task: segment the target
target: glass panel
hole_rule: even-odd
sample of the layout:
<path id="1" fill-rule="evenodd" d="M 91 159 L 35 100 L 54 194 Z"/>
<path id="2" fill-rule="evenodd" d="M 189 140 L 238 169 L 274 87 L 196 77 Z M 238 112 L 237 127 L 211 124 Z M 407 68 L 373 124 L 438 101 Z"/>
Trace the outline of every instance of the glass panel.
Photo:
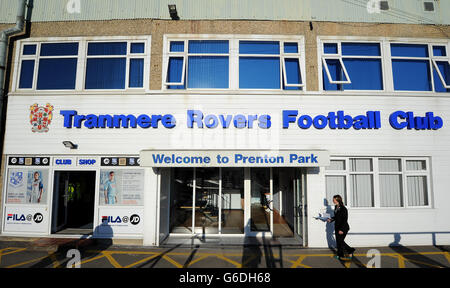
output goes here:
<path id="1" fill-rule="evenodd" d="M 380 175 L 380 207 L 403 207 L 402 184 L 401 175 Z"/>
<path id="2" fill-rule="evenodd" d="M 411 206 L 424 206 L 428 205 L 427 183 L 426 176 L 408 176 L 407 179 L 408 201 L 408 205 Z"/>
<path id="3" fill-rule="evenodd" d="M 188 88 L 229 88 L 229 64 L 228 57 L 214 56 L 189 56 L 188 71 Z"/>
<path id="4" fill-rule="evenodd" d="M 446 85 L 450 85 L 450 65 L 448 61 L 436 61 L 436 63 L 441 74 L 444 79 L 444 81 Z M 435 91 L 438 92 L 450 92 L 450 89 L 446 89 L 443 84 L 437 72 L 433 68 L 434 77 Z"/>
<path id="5" fill-rule="evenodd" d="M 363 56 L 379 56 L 381 55 L 380 44 L 378 43 L 342 43 L 341 46 L 342 51 L 342 55 Z"/>
<path id="6" fill-rule="evenodd" d="M 182 81 L 182 75 L 183 61 L 183 57 L 170 57 L 169 60 L 167 82 L 173 82 L 178 83 Z"/>
<path id="7" fill-rule="evenodd" d="M 345 170 L 345 160 L 330 160 L 330 166 L 326 167 L 326 170 Z"/>
<path id="8" fill-rule="evenodd" d="M 349 162 L 350 162 L 350 171 L 355 172 L 368 172 L 372 171 L 372 159 L 356 158 L 351 158 Z"/>
<path id="9" fill-rule="evenodd" d="M 299 59 L 293 58 L 285 58 L 284 61 L 285 61 L 286 79 L 287 84 L 302 84 L 301 74 L 300 72 Z"/>
<path id="10" fill-rule="evenodd" d="M 36 53 L 36 44 L 32 44 L 34 45 L 24 45 L 23 48 L 23 53 L 21 54 L 26 55 L 35 55 Z"/>
<path id="11" fill-rule="evenodd" d="M 129 52 L 134 53 L 144 53 L 145 49 L 145 44 L 143 43 L 131 43 L 131 47 L 130 49 L 131 51 Z"/>
<path id="12" fill-rule="evenodd" d="M 127 42 L 98 42 L 96 43 L 89 43 L 88 46 L 88 55 L 126 55 L 127 53 Z"/>
<path id="13" fill-rule="evenodd" d="M 427 57 L 429 56 L 428 51 L 428 45 L 414 44 L 391 44 L 391 56 L 396 57 L 394 56 L 405 57 Z"/>
<path id="14" fill-rule="evenodd" d="M 85 88 L 88 89 L 125 89 L 126 58 L 88 58 L 87 61 L 86 79 Z"/>
<path id="15" fill-rule="evenodd" d="M 294 180 L 296 180 L 294 176 L 294 168 L 273 168 L 273 235 L 277 237 L 293 237 L 294 235 L 295 216 L 299 216 L 301 219 L 301 200 L 294 196 Z M 294 215 L 294 213 L 298 213 L 300 215 Z M 296 232 L 301 233 L 301 230 Z"/>
<path id="16" fill-rule="evenodd" d="M 222 223 L 221 234 L 240 234 L 244 233 L 244 168 L 222 168 Z"/>
<path id="17" fill-rule="evenodd" d="M 360 59 L 344 58 L 343 61 L 348 73 L 352 83 L 343 85 L 344 90 L 383 90 L 382 67 L 381 63 L 381 59 Z"/>
<path id="18" fill-rule="evenodd" d="M 294 42 L 285 42 L 284 45 L 284 53 L 298 53 L 298 43 Z"/>
<path id="19" fill-rule="evenodd" d="M 228 41 L 226 40 L 190 40 L 189 43 L 188 53 L 213 53 L 228 54 L 229 52 L 229 48 Z"/>
<path id="20" fill-rule="evenodd" d="M 378 166 L 379 164 L 379 171 L 382 172 L 400 172 L 401 170 L 401 163 L 400 159 L 379 159 Z"/>
<path id="21" fill-rule="evenodd" d="M 239 57 L 239 87 L 244 89 L 248 88 L 261 89 L 280 89 L 280 59 L 273 57 Z"/>
<path id="22" fill-rule="evenodd" d="M 193 175 L 194 171 L 193 168 L 177 168 L 172 170 L 173 173 L 171 189 L 170 206 L 170 233 L 192 233 L 192 221 L 193 199 Z"/>
<path id="23" fill-rule="evenodd" d="M 37 90 L 75 89 L 76 78 L 77 64 L 77 58 L 62 58 L 58 59 L 39 59 L 39 66 L 37 84 Z"/>
<path id="24" fill-rule="evenodd" d="M 444 46 L 433 46 L 433 56 L 447 56 L 446 51 L 446 47 Z"/>
<path id="25" fill-rule="evenodd" d="M 280 52 L 280 45 L 278 41 L 240 41 L 239 44 L 239 53 L 242 54 L 279 54 Z"/>
<path id="26" fill-rule="evenodd" d="M 59 56 L 74 55 L 78 55 L 78 43 L 44 43 L 42 44 L 41 45 L 40 56 Z"/>
<path id="27" fill-rule="evenodd" d="M 130 72 L 129 79 L 129 87 L 143 87 L 143 76 L 144 60 L 142 59 L 130 59 L 130 63 L 129 74 Z"/>
<path id="28" fill-rule="evenodd" d="M 19 88 L 32 88 L 34 71 L 35 60 L 23 60 L 21 66 L 21 70 L 19 84 Z"/>
<path id="29" fill-rule="evenodd" d="M 340 62 L 338 59 L 327 59 L 324 61 L 326 61 L 330 75 L 332 79 L 332 81 L 347 81 L 344 71 Z M 324 90 L 341 90 L 343 85 L 339 84 L 331 84 L 327 74 L 326 73 L 325 67 L 323 67 L 323 78 Z"/>
<path id="30" fill-rule="evenodd" d="M 196 173 L 195 210 L 195 232 L 205 234 L 218 234 L 219 218 L 219 168 L 196 168 Z"/>
<path id="31" fill-rule="evenodd" d="M 373 198 L 373 179 L 372 175 L 350 175 L 350 184 L 352 199 L 352 207 L 374 207 Z"/>
<path id="32" fill-rule="evenodd" d="M 424 160 L 407 160 L 406 163 L 406 169 L 409 171 L 425 171 L 426 169 L 426 161 Z"/>
<path id="33" fill-rule="evenodd" d="M 270 194 L 270 168 L 251 168 L 251 188 L 250 211 L 251 218 L 250 221 L 250 225 L 251 231 L 270 231 L 270 211 L 268 202 L 271 199 Z"/>
<path id="34" fill-rule="evenodd" d="M 392 60 L 393 71 L 394 85 L 394 90 L 419 91 L 431 91 L 431 76 L 429 64 L 429 60 Z"/>
<path id="35" fill-rule="evenodd" d="M 338 52 L 338 48 L 337 43 L 325 43 L 324 46 L 324 53 L 327 54 L 337 54 Z"/>
<path id="36" fill-rule="evenodd" d="M 184 52 L 184 41 L 171 41 L 170 44 L 170 52 Z"/>
<path id="37" fill-rule="evenodd" d="M 345 205 L 346 203 L 346 176 L 331 176 L 327 175 L 326 178 L 326 194 L 327 206 L 333 206 L 333 196 L 338 195 L 340 195 L 343 199 Z"/>

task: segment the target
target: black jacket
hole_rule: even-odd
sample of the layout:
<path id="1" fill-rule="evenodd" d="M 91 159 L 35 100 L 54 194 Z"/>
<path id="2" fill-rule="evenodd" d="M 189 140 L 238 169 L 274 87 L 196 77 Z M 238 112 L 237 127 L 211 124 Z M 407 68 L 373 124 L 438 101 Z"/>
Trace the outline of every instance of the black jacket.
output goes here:
<path id="1" fill-rule="evenodd" d="M 344 206 L 339 206 L 339 208 L 336 204 L 334 212 L 334 217 L 330 218 L 335 222 L 335 231 L 342 231 L 346 234 L 350 229 L 348 222 L 348 212 L 346 207 Z"/>

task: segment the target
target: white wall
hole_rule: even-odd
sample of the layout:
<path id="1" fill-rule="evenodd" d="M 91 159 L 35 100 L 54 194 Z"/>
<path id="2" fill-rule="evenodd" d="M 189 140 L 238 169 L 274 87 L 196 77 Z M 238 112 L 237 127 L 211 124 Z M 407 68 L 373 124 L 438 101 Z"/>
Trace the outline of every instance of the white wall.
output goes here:
<path id="1" fill-rule="evenodd" d="M 447 204 L 450 200 L 449 186 L 450 154 L 450 98 L 429 96 L 411 97 L 396 95 L 371 96 L 355 95 L 340 96 L 311 94 L 293 95 L 239 95 L 217 94 L 193 95 L 152 94 L 142 95 L 61 95 L 55 96 L 15 94 L 9 97 L 4 154 L 44 154 L 48 155 L 63 154 L 101 155 L 108 154 L 138 154 L 141 149 L 326 149 L 334 156 L 430 156 L 432 184 L 432 208 L 418 209 L 388 209 L 378 208 L 349 210 L 351 233 L 436 232 L 450 232 L 448 221 L 450 214 Z M 79 114 L 173 114 L 178 122 L 175 128 L 98 129 L 76 128 L 63 128 L 63 117 L 59 114 L 59 110 L 77 110 Z M 281 110 L 299 109 L 301 114 L 324 115 L 331 111 L 343 110 L 348 114 L 354 116 L 373 110 L 381 111 L 382 128 L 378 130 L 334 130 L 327 128 L 320 130 L 313 128 L 302 130 L 293 123 L 289 129 L 282 129 Z M 186 129 L 186 109 L 199 109 L 205 113 L 226 114 L 271 114 L 273 126 L 269 129 L 254 128 L 250 129 L 223 128 L 207 129 Z M 309 247 L 325 247 L 327 243 L 324 223 L 311 219 L 323 206 L 325 195 L 324 168 L 317 174 L 308 174 L 308 211 Z M 389 125 L 388 116 L 396 110 L 411 111 L 420 116 L 430 111 L 444 119 L 444 127 L 439 130 L 395 130 Z M 48 103 L 54 105 L 54 117 L 48 133 L 32 133 L 29 121 L 29 107 L 34 103 L 41 105 Z M 393 234 L 379 235 L 363 235 L 349 234 L 348 239 L 349 243 L 356 246 L 375 245 L 385 245 L 393 242 Z M 430 234 L 404 234 L 400 243 L 411 245 L 432 244 Z M 450 233 L 436 235 L 436 244 L 450 244 Z M 69 140 L 79 145 L 77 150 L 69 150 L 60 143 L 65 140 Z M 150 182 L 153 188 L 157 177 L 153 176 Z"/>

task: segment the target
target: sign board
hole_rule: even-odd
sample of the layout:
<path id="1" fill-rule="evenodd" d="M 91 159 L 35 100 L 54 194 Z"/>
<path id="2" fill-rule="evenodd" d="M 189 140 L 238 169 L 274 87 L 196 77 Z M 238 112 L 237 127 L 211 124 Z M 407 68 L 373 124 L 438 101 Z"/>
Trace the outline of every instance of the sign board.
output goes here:
<path id="1" fill-rule="evenodd" d="M 49 216 L 47 207 L 16 207 L 6 206 L 4 212 L 4 232 L 23 232 L 48 233 Z"/>
<path id="2" fill-rule="evenodd" d="M 140 154 L 141 166 L 148 167 L 311 167 L 328 166 L 330 163 L 329 151 L 323 150 L 223 150 L 142 150 Z"/>
<path id="3" fill-rule="evenodd" d="M 99 218 L 98 225 L 94 232 L 95 235 L 109 237 L 113 237 L 122 234 L 143 234 L 143 208 L 100 208 L 98 216 Z"/>

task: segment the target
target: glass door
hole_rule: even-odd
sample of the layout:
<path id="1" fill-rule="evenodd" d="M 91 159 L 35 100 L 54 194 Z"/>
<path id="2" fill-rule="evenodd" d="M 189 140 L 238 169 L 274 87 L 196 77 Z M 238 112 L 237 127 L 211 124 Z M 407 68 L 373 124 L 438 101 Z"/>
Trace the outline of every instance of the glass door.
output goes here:
<path id="1" fill-rule="evenodd" d="M 171 173 L 170 196 L 170 226 L 169 233 L 192 234 L 244 234 L 244 168 L 200 168 L 174 168 Z"/>
<path id="2" fill-rule="evenodd" d="M 194 232 L 201 234 L 219 234 L 219 218 L 220 213 L 219 204 L 219 168 L 196 168 L 195 171 L 195 227 Z"/>
<path id="3" fill-rule="evenodd" d="M 294 185 L 294 235 L 301 240 L 305 247 L 306 241 L 306 204 L 305 181 L 305 176 L 301 169 L 295 169 L 295 178 L 293 179 Z"/>
<path id="4" fill-rule="evenodd" d="M 258 234 L 262 232 L 267 232 L 271 233 L 273 229 L 272 196 L 272 168 L 250 168 L 250 191 L 247 192 L 247 200 L 248 218 L 246 224 L 248 222 L 246 234 L 250 236 Z"/>

